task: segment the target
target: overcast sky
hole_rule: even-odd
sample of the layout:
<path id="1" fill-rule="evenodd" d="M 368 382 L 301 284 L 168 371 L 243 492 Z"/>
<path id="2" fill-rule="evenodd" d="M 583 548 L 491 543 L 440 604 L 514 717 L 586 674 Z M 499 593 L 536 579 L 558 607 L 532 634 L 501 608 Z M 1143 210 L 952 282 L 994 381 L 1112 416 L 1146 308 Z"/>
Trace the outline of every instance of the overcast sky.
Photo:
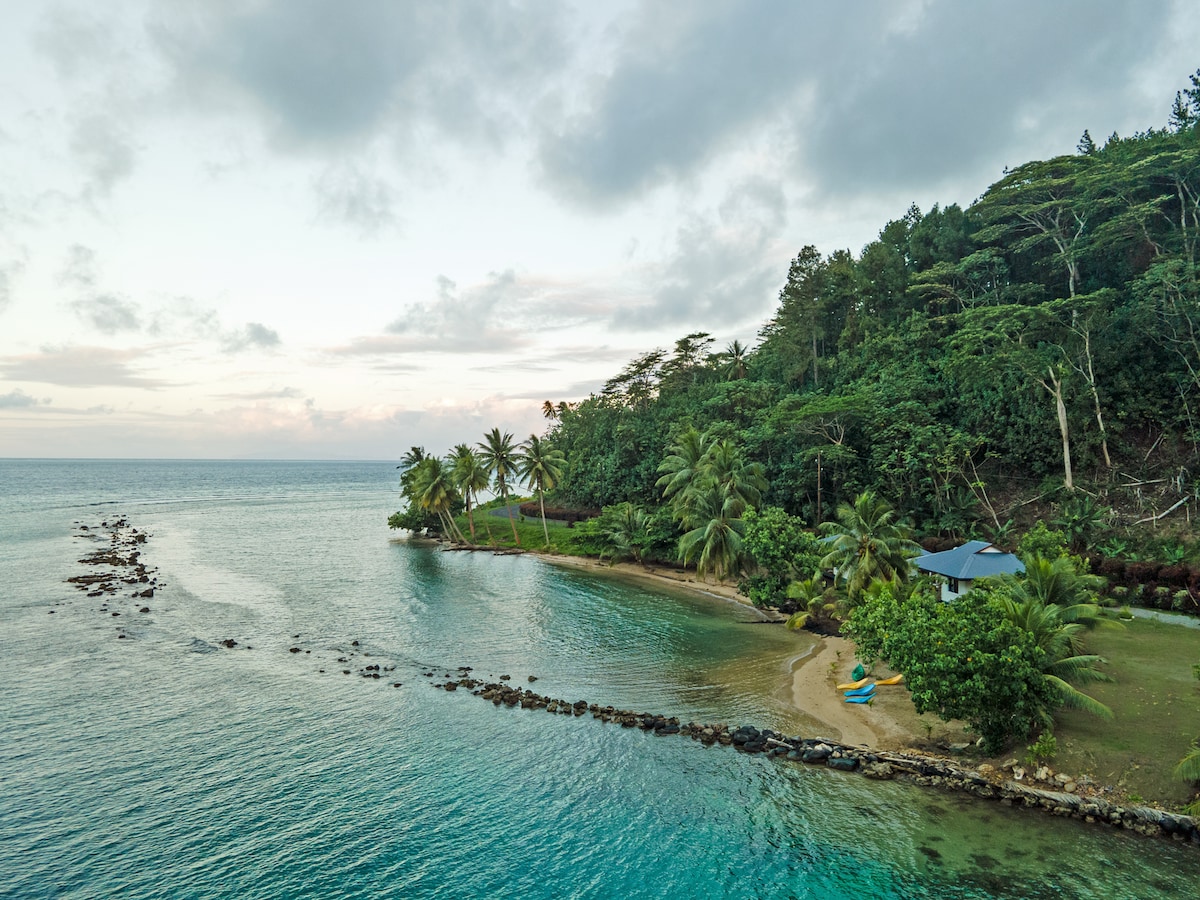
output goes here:
<path id="1" fill-rule="evenodd" d="M 497 425 L 521 438 L 542 427 L 541 402 L 585 398 L 634 356 L 697 330 L 749 343 L 773 309 L 790 260 L 804 244 L 856 252 L 911 204 L 970 204 L 1009 166 L 1072 151 L 1085 127 L 1097 139 L 1165 125 L 1174 93 L 1200 65 L 1200 7 L 1192 0 L 963 0 L 505 3 L 498 0 L 173 0 L 169 2 L 0 2 L 0 456 L 396 458 L 413 443 L 440 453 Z"/>

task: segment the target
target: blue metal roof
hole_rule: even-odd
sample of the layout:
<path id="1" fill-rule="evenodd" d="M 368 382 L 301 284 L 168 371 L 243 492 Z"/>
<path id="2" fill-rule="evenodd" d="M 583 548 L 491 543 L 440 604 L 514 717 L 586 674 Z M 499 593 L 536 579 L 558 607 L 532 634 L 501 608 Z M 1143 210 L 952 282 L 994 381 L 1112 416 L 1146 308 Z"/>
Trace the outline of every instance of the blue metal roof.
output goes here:
<path id="1" fill-rule="evenodd" d="M 982 577 L 1025 572 L 1024 564 L 1013 554 L 996 550 L 990 543 L 975 540 L 951 550 L 919 556 L 914 562 L 919 570 L 962 580 L 971 580 Z"/>

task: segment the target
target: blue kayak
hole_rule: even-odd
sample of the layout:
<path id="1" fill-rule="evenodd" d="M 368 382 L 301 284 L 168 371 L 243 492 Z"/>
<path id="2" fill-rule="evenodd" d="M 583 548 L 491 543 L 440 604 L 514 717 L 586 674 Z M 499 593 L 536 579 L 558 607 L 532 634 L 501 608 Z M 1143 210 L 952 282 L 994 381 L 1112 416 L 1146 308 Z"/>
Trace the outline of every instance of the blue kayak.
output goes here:
<path id="1" fill-rule="evenodd" d="M 875 684 L 871 683 L 860 688 L 844 692 L 847 698 L 856 697 L 865 697 L 871 695 L 875 690 Z"/>
<path id="2" fill-rule="evenodd" d="M 869 695 L 859 695 L 857 696 L 848 696 L 844 699 L 846 703 L 852 703 L 863 704 L 867 703 L 873 698 Z"/>

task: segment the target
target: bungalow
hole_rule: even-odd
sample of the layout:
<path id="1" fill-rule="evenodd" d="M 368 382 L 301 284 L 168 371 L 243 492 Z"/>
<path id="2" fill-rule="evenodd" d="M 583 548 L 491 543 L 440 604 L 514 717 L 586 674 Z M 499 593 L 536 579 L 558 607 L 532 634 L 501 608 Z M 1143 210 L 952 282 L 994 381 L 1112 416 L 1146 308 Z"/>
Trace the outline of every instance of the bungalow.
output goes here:
<path id="1" fill-rule="evenodd" d="M 1003 551 L 986 542 L 974 540 L 952 550 L 922 555 L 913 560 L 919 572 L 940 576 L 944 579 L 941 588 L 941 600 L 949 602 L 961 596 L 970 590 L 975 579 L 982 577 L 1021 573 L 1025 571 L 1024 565 L 1014 554 Z"/>

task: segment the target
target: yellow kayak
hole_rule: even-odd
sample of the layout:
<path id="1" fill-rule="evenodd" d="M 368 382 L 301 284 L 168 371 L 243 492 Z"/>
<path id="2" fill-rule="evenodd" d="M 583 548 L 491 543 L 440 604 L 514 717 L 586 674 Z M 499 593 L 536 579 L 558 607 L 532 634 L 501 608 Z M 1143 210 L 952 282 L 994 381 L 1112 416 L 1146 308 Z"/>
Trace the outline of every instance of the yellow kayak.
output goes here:
<path id="1" fill-rule="evenodd" d="M 895 685 L 900 684 L 903 680 L 903 674 L 898 674 L 889 678 L 876 681 L 876 685 Z"/>
<path id="2" fill-rule="evenodd" d="M 868 676 L 854 682 L 846 683 L 837 685 L 837 690 L 841 691 L 858 689 L 873 680 Z"/>

